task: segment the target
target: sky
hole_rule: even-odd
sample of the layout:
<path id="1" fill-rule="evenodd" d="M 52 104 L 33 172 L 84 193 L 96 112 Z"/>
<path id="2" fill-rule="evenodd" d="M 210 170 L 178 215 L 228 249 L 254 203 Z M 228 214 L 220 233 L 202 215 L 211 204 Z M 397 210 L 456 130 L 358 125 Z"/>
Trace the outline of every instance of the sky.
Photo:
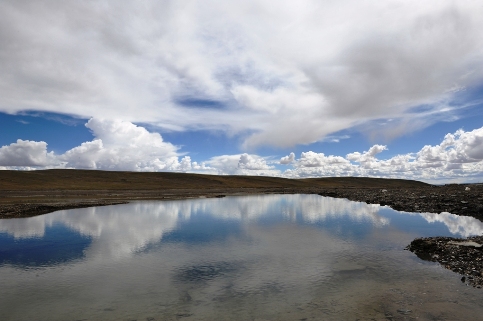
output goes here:
<path id="1" fill-rule="evenodd" d="M 158 0 L 122 1 L 98 0 L 33 1 L 1 0 L 0 8 L 0 169 L 31 170 L 58 168 L 140 171 L 169 171 L 211 174 L 262 175 L 296 178 L 336 176 L 363 176 L 413 179 L 435 184 L 483 182 L 483 18 L 483 2 L 476 0 L 381 1 L 375 0 L 226 1 Z"/>

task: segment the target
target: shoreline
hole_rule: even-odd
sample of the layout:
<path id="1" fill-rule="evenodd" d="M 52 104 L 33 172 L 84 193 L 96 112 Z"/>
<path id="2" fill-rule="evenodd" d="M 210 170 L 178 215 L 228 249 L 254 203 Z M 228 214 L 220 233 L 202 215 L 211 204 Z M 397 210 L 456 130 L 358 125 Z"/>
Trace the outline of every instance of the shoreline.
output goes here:
<path id="1" fill-rule="evenodd" d="M 231 189 L 218 189 L 202 190 L 188 189 L 166 190 L 103 190 L 99 191 L 85 190 L 60 190 L 24 191 L 6 191 L 0 192 L 0 219 L 23 218 L 46 214 L 59 210 L 100 206 L 123 204 L 133 201 L 148 200 L 164 201 L 167 200 L 184 200 L 198 198 L 215 198 L 229 196 L 260 195 L 267 194 L 317 194 L 314 189 L 270 188 L 233 188 Z"/>
<path id="2" fill-rule="evenodd" d="M 483 184 L 464 184 L 460 185 L 452 184 L 441 186 L 433 186 L 426 188 L 405 189 L 393 190 L 388 189 L 382 190 L 358 190 L 336 189 L 319 194 L 320 195 L 342 198 L 346 198 L 353 201 L 361 201 L 370 204 L 386 205 L 398 211 L 413 212 L 427 212 L 440 214 L 446 212 L 462 216 L 468 216 L 483 221 Z M 483 288 L 483 235 L 465 238 L 445 237 L 438 236 L 414 239 L 405 249 L 410 251 L 421 259 L 426 261 L 437 262 L 444 268 L 452 271 L 460 275 L 462 283 L 479 289 Z"/>
<path id="3" fill-rule="evenodd" d="M 388 206 L 397 211 L 439 213 L 446 212 L 463 216 L 471 216 L 483 222 L 483 184 L 450 184 L 452 185 L 436 186 L 430 185 L 424 188 L 383 188 L 379 187 L 357 188 L 352 187 L 346 188 L 335 187 L 331 188 L 310 187 L 228 188 L 187 189 L 139 190 L 20 190 L 0 191 L 0 219 L 28 217 L 45 214 L 61 209 L 120 204 L 137 200 L 178 200 L 205 197 L 212 197 L 246 195 L 279 194 L 317 194 L 321 196 L 337 198 L 343 198 L 353 201 Z"/>
<path id="4" fill-rule="evenodd" d="M 439 213 L 446 212 L 463 216 L 471 216 L 483 222 L 483 184 L 453 184 L 444 186 L 406 187 L 401 188 L 387 187 L 318 187 L 266 187 L 212 188 L 202 189 L 198 188 L 147 190 L 69 190 L 65 189 L 51 190 L 0 190 L 0 219 L 23 218 L 46 214 L 58 210 L 122 204 L 142 200 L 178 200 L 198 198 L 212 198 L 230 196 L 274 194 L 317 194 L 321 196 L 347 199 L 351 201 L 385 205 L 398 211 Z M 421 259 L 438 263 L 443 267 L 461 275 L 461 281 L 467 285 L 479 288 L 483 287 L 483 245 L 483 236 L 476 236 L 465 238 L 436 237 L 416 238 L 405 249 L 414 253 Z"/>
<path id="5" fill-rule="evenodd" d="M 411 251 L 421 259 L 426 261 L 437 262 L 443 267 L 461 275 L 461 281 L 466 284 L 478 288 L 482 288 L 483 284 L 483 236 L 473 236 L 466 238 L 440 237 L 417 238 L 410 243 L 405 249 Z"/>

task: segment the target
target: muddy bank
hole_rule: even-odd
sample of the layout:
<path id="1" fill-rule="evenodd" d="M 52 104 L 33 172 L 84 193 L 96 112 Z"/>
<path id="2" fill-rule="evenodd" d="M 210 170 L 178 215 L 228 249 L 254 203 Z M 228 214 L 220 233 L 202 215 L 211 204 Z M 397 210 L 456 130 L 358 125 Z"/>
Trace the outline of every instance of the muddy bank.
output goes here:
<path id="1" fill-rule="evenodd" d="M 210 189 L 206 190 L 194 189 L 141 190 L 52 190 L 30 191 L 0 191 L 0 219 L 31 217 L 33 216 L 45 214 L 59 210 L 121 204 L 128 203 L 129 201 L 150 200 L 178 200 L 196 198 L 215 198 L 227 196 L 265 194 L 293 194 L 297 193 L 306 194 L 312 194 L 317 191 L 305 188 L 294 189 L 280 188 L 232 188 L 230 189 Z"/>
<path id="2" fill-rule="evenodd" d="M 7 218 L 19 218 L 30 217 L 50 213 L 55 211 L 79 208 L 84 208 L 96 206 L 102 206 L 124 204 L 128 202 L 124 201 L 80 201 L 82 202 L 70 201 L 62 202 L 42 203 L 33 202 L 35 203 L 5 204 L 0 204 L 0 218 L 4 219 Z"/>

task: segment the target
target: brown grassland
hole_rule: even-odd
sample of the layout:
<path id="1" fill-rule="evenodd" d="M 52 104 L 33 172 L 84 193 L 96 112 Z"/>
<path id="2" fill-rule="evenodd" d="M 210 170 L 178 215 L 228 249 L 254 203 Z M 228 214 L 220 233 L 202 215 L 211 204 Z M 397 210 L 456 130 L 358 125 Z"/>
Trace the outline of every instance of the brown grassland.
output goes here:
<path id="1" fill-rule="evenodd" d="M 330 193 L 334 189 L 404 189 L 424 188 L 430 185 L 421 182 L 405 180 L 355 177 L 325 178 L 291 179 L 274 177 L 252 176 L 229 176 L 160 172 L 130 172 L 85 170 L 55 169 L 53 170 L 27 171 L 0 171 L 0 218 L 9 218 L 33 216 L 61 209 L 80 207 L 116 204 L 132 200 L 155 200 L 178 199 L 201 197 L 214 197 L 222 195 L 237 195 L 275 193 L 288 193 L 292 194 L 301 193 Z"/>

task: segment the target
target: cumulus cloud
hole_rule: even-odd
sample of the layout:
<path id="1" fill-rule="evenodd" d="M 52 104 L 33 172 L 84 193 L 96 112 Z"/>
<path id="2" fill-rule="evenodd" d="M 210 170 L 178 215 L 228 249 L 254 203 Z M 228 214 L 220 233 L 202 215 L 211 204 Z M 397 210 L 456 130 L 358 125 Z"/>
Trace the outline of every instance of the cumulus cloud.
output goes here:
<path id="1" fill-rule="evenodd" d="M 416 152 L 399 155 L 386 159 L 379 158 L 379 154 L 387 150 L 387 146 L 376 144 L 366 151 L 349 153 L 345 156 L 328 155 L 311 151 L 301 153 L 298 159 L 293 152 L 277 161 L 273 161 L 269 158 L 247 153 L 215 156 L 201 163 L 192 161 L 190 156 L 179 154 L 177 146 L 163 140 L 159 133 L 151 133 L 144 128 L 125 121 L 96 119 L 92 118 L 86 125 L 92 132 L 94 139 L 71 149 L 60 155 L 48 151 L 46 142 L 25 141 L 20 139 L 15 143 L 0 147 L 0 169 L 21 169 L 25 170 L 49 168 L 76 168 L 110 170 L 149 171 L 170 171 L 203 173 L 207 174 L 283 176 L 291 178 L 337 176 L 369 176 L 414 179 L 432 182 L 458 180 L 480 179 L 483 171 L 483 127 L 470 131 L 459 130 L 454 133 L 448 133 L 438 145 L 426 145 Z M 283 174 L 274 164 L 291 166 Z"/>
<path id="2" fill-rule="evenodd" d="M 271 167 L 267 165 L 266 161 L 263 158 L 246 154 L 245 152 L 244 154 L 240 155 L 240 158 L 238 164 L 238 168 L 242 169 L 255 170 L 267 170 L 271 168 Z"/>
<path id="3" fill-rule="evenodd" d="M 483 127 L 472 131 L 459 130 L 452 134 L 447 134 L 439 145 L 432 146 L 426 145 L 417 152 L 394 156 L 388 159 L 380 159 L 375 157 L 388 148 L 382 145 L 375 145 L 365 152 L 355 152 L 347 154 L 345 158 L 338 156 L 326 156 L 322 153 L 306 152 L 301 154 L 300 158 L 295 160 L 293 169 L 287 170 L 284 175 L 290 177 L 346 176 L 370 176 L 415 179 L 434 182 L 441 180 L 454 180 L 460 178 L 467 180 L 482 174 L 483 169 Z"/>
<path id="4" fill-rule="evenodd" d="M 19 167 L 38 166 L 47 166 L 51 165 L 56 161 L 53 152 L 47 153 L 47 143 L 42 141 L 38 142 L 18 139 L 16 143 L 13 143 L 7 146 L 2 146 L 0 149 L 0 166 L 15 166 Z"/>
<path id="5" fill-rule="evenodd" d="M 458 109 L 450 103 L 461 89 L 479 84 L 483 79 L 483 7 L 476 1 L 359 1 L 355 0 L 329 1 L 303 0 L 291 3 L 268 0 L 183 2 L 146 0 L 141 3 L 109 0 L 101 2 L 67 0 L 61 2 L 50 0 L 40 2 L 7 0 L 0 3 L 0 74 L 0 111 L 10 113 L 32 110 L 66 113 L 94 119 L 123 119 L 130 122 L 142 122 L 172 130 L 218 130 L 247 134 L 243 142 L 245 148 L 267 145 L 284 147 L 315 142 L 337 131 L 376 120 L 392 118 L 401 125 L 394 135 L 404 134 L 406 126 L 423 127 Z M 109 145 L 105 136 L 102 147 L 97 142 L 83 147 L 92 153 Z M 134 167 L 166 166 L 132 162 Z M 426 112 L 415 112 L 414 106 L 427 105 Z M 107 155 L 99 158 L 96 164 L 106 164 Z"/>
<path id="6" fill-rule="evenodd" d="M 150 133 L 144 128 L 126 121 L 98 119 L 91 118 L 85 126 L 90 129 L 94 136 L 93 140 L 84 143 L 67 151 L 63 154 L 57 155 L 52 152 L 47 152 L 47 143 L 41 142 L 19 140 L 15 143 L 0 148 L 0 165 L 4 169 L 31 169 L 54 168 L 67 168 L 113 170 L 144 171 L 180 171 L 185 172 L 193 169 L 207 170 L 204 164 L 192 163 L 189 156 L 180 157 L 177 146 L 163 140 L 159 133 Z"/>
<path id="7" fill-rule="evenodd" d="M 95 139 L 83 143 L 59 155 L 47 151 L 47 143 L 41 142 L 19 140 L 15 143 L 0 148 L 0 169 L 25 169 L 66 168 L 132 171 L 164 171 L 195 172 L 209 174 L 224 174 L 251 175 L 279 176 L 281 172 L 267 163 L 266 159 L 260 156 L 245 153 L 241 154 L 216 156 L 205 162 L 192 162 L 191 156 L 184 156 L 178 152 L 178 147 L 168 142 L 165 142 L 159 133 L 147 131 L 145 128 L 126 121 L 91 118 L 85 125 L 92 133 Z"/>
<path id="8" fill-rule="evenodd" d="M 280 159 L 280 164 L 286 165 L 291 163 L 294 162 L 295 158 L 295 154 L 292 152 L 287 156 L 285 156 Z"/>
<path id="9" fill-rule="evenodd" d="M 450 170 L 476 167 L 480 166 L 483 159 L 483 127 L 469 132 L 459 130 L 453 134 L 447 134 L 441 144 L 434 146 L 424 146 L 417 154 L 415 162 L 419 164 L 422 167 L 443 168 L 450 169 Z"/>
<path id="10" fill-rule="evenodd" d="M 387 149 L 387 147 L 382 145 L 374 145 L 367 151 L 362 153 L 362 154 L 358 152 L 351 153 L 347 155 L 347 159 L 352 161 L 361 162 L 366 162 L 371 160 L 375 158 L 375 154 L 376 155 Z"/>
<path id="11" fill-rule="evenodd" d="M 48 151 L 46 142 L 25 141 L 20 139 L 15 143 L 0 147 L 0 169 L 21 169 L 25 170 L 51 168 L 70 168 L 141 171 L 166 171 L 193 172 L 209 174 L 282 176 L 291 178 L 335 176 L 369 176 L 414 179 L 430 182 L 478 179 L 483 171 L 483 127 L 470 131 L 459 130 L 454 133 L 448 133 L 438 145 L 426 145 L 416 152 L 397 155 L 387 159 L 379 158 L 380 154 L 389 148 L 384 145 L 374 145 L 366 151 L 349 153 L 345 156 L 327 155 L 311 151 L 301 153 L 298 159 L 293 152 L 276 162 L 270 158 L 248 153 L 216 156 L 202 162 L 191 161 L 191 157 L 178 152 L 178 147 L 164 140 L 159 133 L 149 132 L 144 128 L 125 121 L 97 119 L 92 118 L 86 125 L 92 132 L 94 139 L 71 149 L 60 155 Z M 275 165 L 288 165 L 290 167 L 282 173 Z"/>
<path id="12" fill-rule="evenodd" d="M 105 120 L 92 118 L 86 125 L 91 131 L 95 138 L 93 141 L 86 142 L 68 151 L 59 157 L 61 160 L 66 161 L 66 167 L 110 170 L 150 171 L 167 170 L 177 170 L 186 171 L 191 169 L 190 158 L 188 157 L 179 162 L 177 152 L 178 148 L 170 143 L 164 141 L 159 133 L 150 133 L 145 128 L 137 126 L 129 122 L 117 120 Z"/>
<path id="13" fill-rule="evenodd" d="M 283 174 L 288 177 L 313 177 L 336 176 L 348 176 L 348 173 L 352 171 L 352 166 L 349 160 L 345 159 L 344 157 L 331 155 L 327 156 L 323 153 L 316 153 L 312 151 L 307 152 L 302 152 L 300 158 L 295 160 L 293 165 L 295 169 L 289 169 Z"/>
<path id="14" fill-rule="evenodd" d="M 245 154 L 215 156 L 206 162 L 209 167 L 216 170 L 215 174 L 242 175 L 251 175 L 274 176 L 280 176 L 280 171 L 274 168 L 274 166 L 269 165 L 263 157 L 244 153 Z"/>
<path id="15" fill-rule="evenodd" d="M 348 160 L 360 163 L 361 165 L 362 166 L 368 169 L 373 169 L 378 166 L 378 164 L 377 160 L 374 156 L 382 152 L 387 149 L 387 147 L 383 145 L 373 145 L 369 150 L 362 153 L 357 152 L 348 154 L 346 157 Z"/>

